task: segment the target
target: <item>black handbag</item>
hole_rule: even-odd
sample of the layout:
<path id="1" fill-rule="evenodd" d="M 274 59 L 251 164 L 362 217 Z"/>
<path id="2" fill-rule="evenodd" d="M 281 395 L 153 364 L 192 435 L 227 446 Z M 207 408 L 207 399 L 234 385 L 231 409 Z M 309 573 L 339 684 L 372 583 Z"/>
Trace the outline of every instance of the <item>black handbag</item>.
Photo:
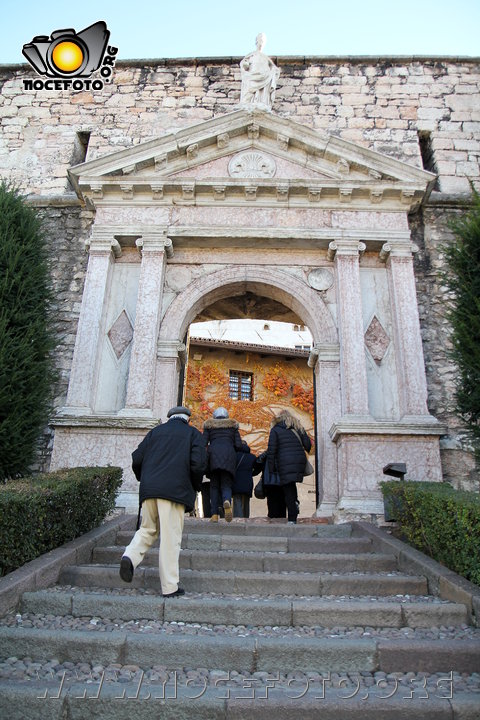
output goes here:
<path id="1" fill-rule="evenodd" d="M 257 483 L 254 488 L 254 494 L 257 499 L 261 499 L 261 500 L 265 499 L 265 495 L 263 482 L 263 478 L 261 478 Z"/>
<path id="2" fill-rule="evenodd" d="M 303 471 L 303 477 L 308 476 L 314 473 L 314 469 L 310 462 L 309 462 L 307 454 L 305 456 L 305 465 Z M 292 430 L 296 436 L 299 440 L 305 453 L 306 453 L 305 449 L 302 442 L 301 438 L 299 434 L 296 430 L 292 428 Z"/>

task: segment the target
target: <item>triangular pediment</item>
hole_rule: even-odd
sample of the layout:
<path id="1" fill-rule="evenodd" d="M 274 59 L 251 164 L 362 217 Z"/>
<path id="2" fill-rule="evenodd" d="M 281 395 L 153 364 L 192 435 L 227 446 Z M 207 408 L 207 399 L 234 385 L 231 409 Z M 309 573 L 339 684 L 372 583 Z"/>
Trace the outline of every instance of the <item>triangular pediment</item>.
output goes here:
<path id="1" fill-rule="evenodd" d="M 110 195 L 122 195 L 124 199 L 140 198 L 150 194 L 153 201 L 164 203 L 175 198 L 183 203 L 199 200 L 203 203 L 232 200 L 236 205 L 243 198 L 247 200 L 274 197 L 276 201 L 296 204 L 349 202 L 353 200 L 356 204 L 377 203 L 417 205 L 433 185 L 435 176 L 414 166 L 356 144 L 266 112 L 240 110 L 138 145 L 128 149 L 115 152 L 71 168 L 69 174 L 78 194 L 92 205 L 107 201 Z"/>

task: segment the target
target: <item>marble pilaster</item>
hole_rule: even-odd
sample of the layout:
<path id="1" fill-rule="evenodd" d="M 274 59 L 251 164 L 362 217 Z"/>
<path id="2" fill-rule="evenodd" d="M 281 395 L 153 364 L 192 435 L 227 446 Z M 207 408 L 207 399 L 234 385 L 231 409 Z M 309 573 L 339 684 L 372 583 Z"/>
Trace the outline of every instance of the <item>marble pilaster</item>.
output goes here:
<path id="1" fill-rule="evenodd" d="M 418 310 L 412 251 L 416 248 L 411 242 L 398 244 L 384 245 L 380 255 L 386 261 L 389 280 L 396 349 L 400 412 L 401 417 L 410 417 L 429 416 L 427 405 L 427 389 L 422 342 Z"/>
<path id="2" fill-rule="evenodd" d="M 173 253 L 171 240 L 162 232 L 154 232 L 143 235 L 135 242 L 141 250 L 142 257 L 133 341 L 130 362 L 125 408 L 121 414 L 152 415 L 155 371 L 156 347 L 160 321 L 166 261 L 167 256 L 171 257 Z"/>
<path id="3" fill-rule="evenodd" d="M 339 240 L 329 244 L 329 260 L 334 258 L 336 271 L 337 287 L 338 321 L 340 344 L 340 364 L 342 411 L 343 415 L 352 415 L 366 418 L 369 414 L 367 379 L 365 360 L 364 337 L 359 266 L 359 255 L 365 251 L 365 244 L 356 240 Z"/>
<path id="4" fill-rule="evenodd" d="M 318 359 L 314 369 L 315 374 L 317 419 L 316 428 L 316 436 L 317 480 L 319 488 L 319 505 L 317 509 L 317 516 L 326 517 L 332 516 L 339 497 L 337 459 L 337 446 L 332 442 L 328 432 L 329 428 L 341 414 L 340 383 L 339 352 L 338 345 L 317 347 Z"/>
<path id="5" fill-rule="evenodd" d="M 180 340 L 160 340 L 157 345 L 156 371 L 155 378 L 155 387 L 153 401 L 153 412 L 155 417 L 165 420 L 168 410 L 172 407 L 178 404 L 178 400 L 180 373 L 181 368 L 185 361 L 186 347 Z"/>
<path id="6" fill-rule="evenodd" d="M 86 242 L 89 252 L 89 256 L 71 371 L 67 399 L 67 408 L 70 413 L 81 414 L 91 414 L 98 367 L 99 344 L 111 280 L 112 269 L 115 257 L 122 255 L 120 245 L 108 230 L 97 227 Z"/>

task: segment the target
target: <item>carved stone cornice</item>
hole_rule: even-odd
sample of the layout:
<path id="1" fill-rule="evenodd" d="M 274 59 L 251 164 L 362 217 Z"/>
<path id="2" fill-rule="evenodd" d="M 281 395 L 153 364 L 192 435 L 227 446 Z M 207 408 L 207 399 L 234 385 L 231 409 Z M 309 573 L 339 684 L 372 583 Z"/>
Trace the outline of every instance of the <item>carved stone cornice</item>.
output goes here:
<path id="1" fill-rule="evenodd" d="M 196 177 L 196 168 L 229 155 L 245 152 L 260 153 L 271 158 L 280 158 L 311 172 L 312 178 L 297 175 L 293 167 L 289 183 L 288 201 L 291 206 L 308 207 L 310 203 L 317 203 L 321 207 L 375 207 L 382 210 L 410 211 L 426 199 L 435 181 L 435 176 L 417 167 L 353 143 L 267 112 L 239 110 L 123 150 L 118 150 L 79 165 L 68 172 L 78 195 L 94 208 L 97 204 L 126 202 L 144 204 L 155 202 L 171 204 L 183 199 L 185 181 L 177 175 L 192 172 L 188 179 L 195 183 L 191 200 L 198 204 L 213 204 L 221 199 L 212 191 L 211 182 L 226 184 L 224 203 L 252 202 L 245 198 L 245 189 L 228 182 L 229 178 Z M 275 182 L 259 183 L 256 203 L 275 201 L 277 190 Z M 163 198 L 158 191 L 158 182 L 163 182 Z M 122 198 L 122 185 L 127 196 Z"/>
<path id="2" fill-rule="evenodd" d="M 126 430 L 150 430 L 159 423 L 151 417 L 147 417 L 140 410 L 136 416 L 133 412 L 128 415 L 122 413 L 109 415 L 101 414 L 103 415 L 87 414 L 81 415 L 73 408 L 65 407 L 56 415 L 50 420 L 49 425 L 53 427 L 78 428 L 97 430 L 103 428 Z"/>
<path id="3" fill-rule="evenodd" d="M 388 420 L 377 421 L 372 418 L 358 418 L 345 416 L 332 425 L 329 431 L 329 435 L 333 442 L 337 442 L 342 436 L 360 435 L 365 436 L 392 435 L 439 436 L 447 434 L 448 428 L 431 416 L 420 417 L 416 418 L 407 418 L 397 421 L 386 421 Z"/>
<path id="4" fill-rule="evenodd" d="M 218 201 L 233 206 L 241 205 L 252 200 L 252 195 L 249 191 L 252 178 L 245 177 L 191 178 L 145 176 L 128 175 L 128 183 L 123 175 L 119 177 L 108 176 L 99 180 L 80 177 L 78 187 L 90 210 L 104 205 L 170 205 L 190 203 L 207 206 L 215 205 Z M 375 211 L 395 212 L 409 212 L 421 202 L 423 193 L 419 188 L 408 195 L 409 201 L 405 205 L 404 188 L 400 183 L 390 185 L 383 183 L 379 186 L 367 181 L 349 181 L 348 186 L 330 179 L 257 177 L 255 181 L 256 189 L 255 200 L 258 205 L 267 206 L 276 203 L 279 181 L 282 186 L 282 195 L 288 196 L 289 207 L 296 208 L 314 207 L 329 209 L 365 210 L 374 206 Z M 215 191 L 220 185 L 223 189 L 221 195 Z"/>

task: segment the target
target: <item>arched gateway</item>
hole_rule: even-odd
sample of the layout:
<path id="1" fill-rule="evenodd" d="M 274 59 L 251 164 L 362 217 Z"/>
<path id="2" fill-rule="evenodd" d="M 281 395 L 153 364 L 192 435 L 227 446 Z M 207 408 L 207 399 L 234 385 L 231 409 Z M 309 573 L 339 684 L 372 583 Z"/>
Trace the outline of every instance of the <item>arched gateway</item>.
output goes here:
<path id="1" fill-rule="evenodd" d="M 445 430 L 428 412 L 412 253 L 407 214 L 428 193 L 435 176 L 414 167 L 259 110 L 241 110 L 171 135 L 76 166 L 69 173 L 78 193 L 95 214 L 89 242 L 89 259 L 66 406 L 56 416 L 52 467 L 81 464 L 121 464 L 126 472 L 120 503 L 132 507 L 136 502 L 136 484 L 130 472 L 130 454 L 150 426 L 177 400 L 178 380 L 185 350 L 183 339 L 190 323 L 205 309 L 224 299 L 250 295 L 267 298 L 289 309 L 312 333 L 314 344 L 308 363 L 315 371 L 319 499 L 318 514 L 383 512 L 378 485 L 387 462 L 406 462 L 410 478 L 441 480 L 439 437 Z"/>

